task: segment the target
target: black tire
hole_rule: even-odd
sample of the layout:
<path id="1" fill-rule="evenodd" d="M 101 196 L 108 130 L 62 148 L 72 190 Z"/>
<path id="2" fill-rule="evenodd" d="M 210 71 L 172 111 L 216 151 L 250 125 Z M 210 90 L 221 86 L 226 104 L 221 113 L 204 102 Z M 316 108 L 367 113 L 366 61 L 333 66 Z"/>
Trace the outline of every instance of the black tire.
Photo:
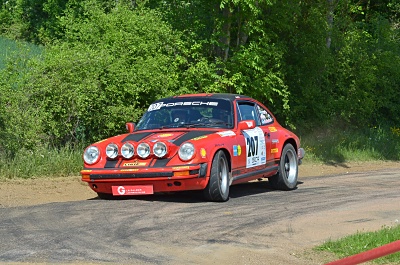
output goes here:
<path id="1" fill-rule="evenodd" d="M 97 194 L 100 199 L 107 200 L 112 200 L 116 198 L 111 194 L 107 193 L 102 193 L 98 192 Z"/>
<path id="2" fill-rule="evenodd" d="M 220 149 L 215 155 L 212 162 L 209 182 L 204 190 L 204 197 L 208 200 L 218 202 L 226 202 L 229 198 L 229 174 L 230 176 L 229 168 L 227 160 L 225 153 Z"/>
<path id="3" fill-rule="evenodd" d="M 291 144 L 286 144 L 283 149 L 281 155 L 278 173 L 272 177 L 269 178 L 269 182 L 273 188 L 283 190 L 292 190 L 297 187 L 298 171 L 298 163 L 297 154 L 294 148 Z"/>

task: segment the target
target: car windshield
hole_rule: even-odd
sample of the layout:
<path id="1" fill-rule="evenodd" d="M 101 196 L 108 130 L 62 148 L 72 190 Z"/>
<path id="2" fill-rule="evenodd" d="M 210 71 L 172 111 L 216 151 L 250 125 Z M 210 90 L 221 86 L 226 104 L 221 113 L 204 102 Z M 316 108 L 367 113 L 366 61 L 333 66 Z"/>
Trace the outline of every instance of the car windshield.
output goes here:
<path id="1" fill-rule="evenodd" d="M 160 129 L 175 128 L 233 128 L 233 114 L 232 105 L 230 101 L 222 99 L 208 98 L 191 98 L 170 98 L 157 101 L 150 105 L 147 111 L 136 125 L 136 130 Z"/>

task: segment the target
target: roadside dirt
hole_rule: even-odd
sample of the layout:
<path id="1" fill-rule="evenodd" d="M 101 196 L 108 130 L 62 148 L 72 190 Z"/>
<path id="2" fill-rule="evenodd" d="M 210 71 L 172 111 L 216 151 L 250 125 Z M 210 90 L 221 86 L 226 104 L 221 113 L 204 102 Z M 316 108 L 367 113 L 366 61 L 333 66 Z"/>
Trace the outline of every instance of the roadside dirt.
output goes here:
<path id="1" fill-rule="evenodd" d="M 279 238 L 275 238 L 274 247 L 269 250 L 269 254 L 256 249 L 250 251 L 227 246 L 207 255 L 212 260 L 221 262 L 213 263 L 207 263 L 204 259 L 198 260 L 198 264 L 322 264 L 337 259 L 331 254 L 312 251 L 312 247 L 321 243 L 332 236 L 332 231 L 335 231 L 335 237 L 341 237 L 355 232 L 356 223 L 349 223 L 345 226 L 339 224 L 350 216 L 355 220 L 359 218 L 367 218 L 365 209 L 347 209 L 340 211 L 327 211 L 328 216 L 323 216 L 323 220 L 318 220 L 319 216 L 315 216 L 314 220 L 310 220 L 310 216 L 296 219 Z M 0 208 L 14 207 L 35 205 L 56 202 L 81 201 L 96 198 L 96 194 L 85 183 L 81 182 L 79 176 L 58 178 L 41 178 L 25 180 L 0 180 Z M 400 168 L 400 162 L 380 162 L 333 164 L 304 164 L 299 167 L 299 181 L 315 176 L 349 175 L 350 178 L 353 173 L 385 170 L 392 168 Z M 376 205 L 369 203 L 366 207 L 372 212 L 376 209 L 393 208 L 393 204 L 381 204 L 377 202 Z M 365 222 L 363 230 L 375 230 L 387 224 L 376 222 Z M 308 242 L 295 247 L 287 248 L 294 242 Z M 228 263 L 226 256 L 231 252 L 232 256 Z M 279 224 L 275 229 L 280 230 L 284 224 Z M 285 253 L 281 251 L 290 249 L 290 252 Z M 285 236 L 285 233 L 290 233 L 290 236 Z M 219 255 L 224 252 L 224 258 Z M 243 259 L 237 260 L 238 255 Z M 331 219 L 330 223 L 325 223 Z M 265 263 L 267 258 L 269 262 Z M 328 225 L 330 229 L 326 229 Z"/>

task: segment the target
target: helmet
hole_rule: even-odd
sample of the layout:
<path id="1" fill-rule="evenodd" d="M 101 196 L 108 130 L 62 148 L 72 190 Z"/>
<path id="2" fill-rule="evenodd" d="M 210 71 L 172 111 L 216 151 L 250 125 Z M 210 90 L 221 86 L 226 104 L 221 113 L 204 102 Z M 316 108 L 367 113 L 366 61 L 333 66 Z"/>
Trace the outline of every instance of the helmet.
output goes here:
<path id="1" fill-rule="evenodd" d="M 188 117 L 188 111 L 184 109 L 175 109 L 171 111 L 171 114 L 172 122 L 176 123 L 181 122 L 186 122 L 186 121 Z"/>

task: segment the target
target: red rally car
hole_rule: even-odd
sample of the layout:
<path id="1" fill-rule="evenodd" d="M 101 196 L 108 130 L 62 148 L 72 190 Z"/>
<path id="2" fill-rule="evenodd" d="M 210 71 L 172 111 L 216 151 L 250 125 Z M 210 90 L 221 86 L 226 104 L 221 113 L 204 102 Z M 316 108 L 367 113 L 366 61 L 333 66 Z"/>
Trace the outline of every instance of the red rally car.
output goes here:
<path id="1" fill-rule="evenodd" d="M 206 199 L 213 201 L 227 201 L 229 197 L 229 186 L 236 184 L 262 178 L 268 178 L 272 187 L 283 190 L 291 190 L 297 188 L 298 167 L 305 153 L 300 146 L 299 138 L 292 132 L 282 127 L 276 120 L 272 113 L 261 103 L 249 97 L 235 94 L 192 94 L 161 99 L 151 104 L 146 112 L 137 124 L 126 123 L 128 133 L 109 138 L 88 146 L 83 154 L 84 168 L 81 172 L 82 178 L 100 198 L 107 199 L 119 196 L 145 195 L 161 192 L 169 192 L 189 190 L 202 190 Z"/>

